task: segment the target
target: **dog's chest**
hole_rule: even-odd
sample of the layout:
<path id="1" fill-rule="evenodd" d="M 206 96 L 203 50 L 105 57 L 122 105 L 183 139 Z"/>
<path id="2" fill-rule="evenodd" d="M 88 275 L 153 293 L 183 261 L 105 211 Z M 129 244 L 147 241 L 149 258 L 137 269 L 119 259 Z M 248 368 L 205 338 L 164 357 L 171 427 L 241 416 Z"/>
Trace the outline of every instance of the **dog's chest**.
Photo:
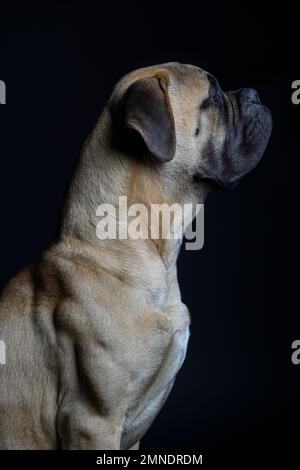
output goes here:
<path id="1" fill-rule="evenodd" d="M 155 342 L 155 350 L 149 351 L 148 364 L 146 355 L 143 370 L 140 370 L 135 381 L 132 385 L 132 400 L 126 416 L 122 441 L 125 448 L 141 438 L 148 428 L 160 410 L 172 388 L 175 378 L 185 359 L 190 331 L 189 330 L 189 315 L 186 307 L 182 305 L 176 310 L 169 312 L 169 317 L 171 314 L 170 330 L 162 335 L 161 344 Z M 151 344 L 151 338 L 148 338 L 147 344 Z"/>

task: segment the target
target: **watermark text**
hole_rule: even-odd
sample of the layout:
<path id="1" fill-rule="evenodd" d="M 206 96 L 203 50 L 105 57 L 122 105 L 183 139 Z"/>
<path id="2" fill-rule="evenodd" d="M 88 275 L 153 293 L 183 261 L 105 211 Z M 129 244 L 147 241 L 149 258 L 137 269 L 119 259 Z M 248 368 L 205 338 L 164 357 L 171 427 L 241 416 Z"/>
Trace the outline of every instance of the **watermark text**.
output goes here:
<path id="1" fill-rule="evenodd" d="M 0 80 L 0 104 L 6 104 L 6 85 L 4 81 L 2 80 Z"/>
<path id="2" fill-rule="evenodd" d="M 6 363 L 6 346 L 4 342 L 5 341 L 0 340 L 0 365 L 5 365 Z"/>

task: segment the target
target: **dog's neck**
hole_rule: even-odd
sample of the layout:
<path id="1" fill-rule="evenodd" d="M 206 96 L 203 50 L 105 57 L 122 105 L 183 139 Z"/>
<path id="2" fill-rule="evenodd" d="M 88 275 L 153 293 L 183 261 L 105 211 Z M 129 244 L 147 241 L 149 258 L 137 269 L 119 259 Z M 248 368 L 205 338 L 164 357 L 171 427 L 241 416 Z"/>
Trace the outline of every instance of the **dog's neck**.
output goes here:
<path id="1" fill-rule="evenodd" d="M 183 235 L 181 232 L 179 239 L 142 239 L 138 240 L 130 239 L 100 239 L 97 235 L 97 225 L 99 221 L 97 214 L 97 208 L 103 204 L 109 204 L 116 208 L 116 213 L 118 218 L 119 196 L 127 196 L 128 206 L 137 203 L 142 204 L 149 208 L 151 204 L 173 203 L 179 201 L 172 201 L 163 189 L 156 170 L 151 166 L 145 166 L 112 147 L 111 124 L 111 117 L 109 111 L 105 109 L 83 147 L 80 160 L 68 192 L 63 212 L 60 238 L 62 242 L 74 247 L 83 247 L 87 253 L 87 248 L 103 267 L 113 271 L 118 275 L 129 279 L 137 283 L 146 283 L 153 291 L 164 280 L 170 289 L 170 296 L 179 296 L 176 271 L 176 263 Z"/>

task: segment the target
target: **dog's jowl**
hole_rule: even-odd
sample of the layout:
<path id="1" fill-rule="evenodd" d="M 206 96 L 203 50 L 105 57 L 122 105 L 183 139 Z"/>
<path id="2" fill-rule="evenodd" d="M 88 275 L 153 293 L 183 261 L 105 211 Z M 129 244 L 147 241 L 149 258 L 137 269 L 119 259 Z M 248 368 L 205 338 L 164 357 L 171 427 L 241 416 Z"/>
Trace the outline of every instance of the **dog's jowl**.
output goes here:
<path id="1" fill-rule="evenodd" d="M 119 220 L 118 200 L 126 196 L 128 205 L 141 204 L 149 213 L 153 203 L 181 208 L 186 204 L 203 204 L 210 190 L 232 186 L 257 165 L 266 147 L 271 131 L 271 115 L 253 89 L 223 92 L 214 76 L 197 67 L 175 62 L 133 71 L 117 83 L 107 104 L 83 147 L 79 163 L 64 203 L 58 240 L 31 265 L 13 278 L 3 290 L 0 305 L 0 337 L 9 352 L 5 366 L 0 366 L 0 449 L 128 449 L 137 445 L 160 410 L 172 387 L 184 360 L 189 336 L 190 315 L 186 306 L 182 303 L 176 273 L 176 262 L 186 225 L 177 223 L 174 237 L 163 236 L 160 217 L 153 221 L 148 216 L 145 233 L 158 232 L 158 237 L 97 237 L 97 207 L 107 204 L 116 208 L 114 221 L 117 231 L 122 229 L 123 220 Z M 173 214 L 171 221 L 174 225 L 177 216 Z"/>

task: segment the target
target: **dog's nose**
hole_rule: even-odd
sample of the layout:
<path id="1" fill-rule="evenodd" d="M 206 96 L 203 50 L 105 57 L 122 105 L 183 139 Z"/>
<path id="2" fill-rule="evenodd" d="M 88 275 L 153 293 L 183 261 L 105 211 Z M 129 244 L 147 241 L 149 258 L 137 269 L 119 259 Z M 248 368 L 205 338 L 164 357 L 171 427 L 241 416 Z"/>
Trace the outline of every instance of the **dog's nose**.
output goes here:
<path id="1" fill-rule="evenodd" d="M 256 90 L 254 89 L 248 88 L 244 88 L 239 90 L 239 95 L 241 100 L 247 102 L 256 104 L 260 104 L 260 101 L 259 96 Z"/>

